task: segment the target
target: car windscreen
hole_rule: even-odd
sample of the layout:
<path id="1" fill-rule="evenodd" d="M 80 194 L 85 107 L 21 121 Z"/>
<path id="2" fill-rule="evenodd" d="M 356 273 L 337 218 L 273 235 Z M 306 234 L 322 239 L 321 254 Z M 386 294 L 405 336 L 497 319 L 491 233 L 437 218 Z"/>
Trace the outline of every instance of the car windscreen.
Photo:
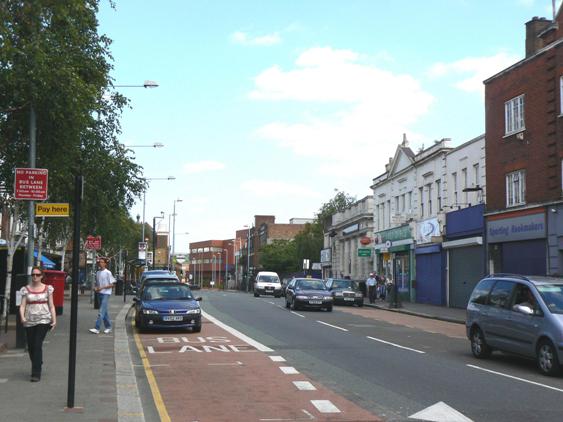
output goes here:
<path id="1" fill-rule="evenodd" d="M 143 295 L 143 300 L 184 300 L 193 299 L 192 293 L 188 286 L 184 285 L 177 284 L 175 285 L 150 285 L 145 288 Z"/>
<path id="2" fill-rule="evenodd" d="M 177 278 L 168 276 L 166 277 L 150 277 L 145 279 L 144 282 L 152 284 L 157 283 L 178 283 L 179 281 Z"/>
<path id="3" fill-rule="evenodd" d="M 298 282 L 296 287 L 299 289 L 306 290 L 326 290 L 326 288 L 323 282 L 319 280 L 302 280 Z"/>
<path id="4" fill-rule="evenodd" d="M 357 287 L 356 283 L 354 281 L 345 279 L 343 280 L 333 280 L 332 288 L 339 288 L 356 289 Z"/>
<path id="5" fill-rule="evenodd" d="M 545 303 L 547 307 L 552 313 L 559 314 L 563 314 L 563 284 L 541 284 L 536 286 Z"/>
<path id="6" fill-rule="evenodd" d="M 258 282 L 271 283 L 278 283 L 280 282 L 278 277 L 277 276 L 269 275 L 262 275 L 258 277 Z"/>

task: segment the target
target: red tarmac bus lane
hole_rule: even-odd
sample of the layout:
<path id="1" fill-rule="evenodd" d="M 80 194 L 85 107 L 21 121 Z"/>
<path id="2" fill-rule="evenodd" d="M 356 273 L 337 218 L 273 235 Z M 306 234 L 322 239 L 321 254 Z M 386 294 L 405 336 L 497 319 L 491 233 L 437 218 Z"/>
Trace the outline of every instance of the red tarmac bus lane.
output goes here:
<path id="1" fill-rule="evenodd" d="M 136 334 L 138 347 L 142 347 L 141 356 L 147 356 L 143 360 L 149 383 L 154 380 L 151 386 L 156 406 L 162 420 L 190 422 L 195 421 L 199 422 L 300 421 L 380 421 L 381 419 L 298 372 L 300 368 L 287 369 L 290 365 L 279 358 L 284 356 L 276 351 L 264 352 L 204 318 L 201 333 L 181 332 L 161 332 Z"/>

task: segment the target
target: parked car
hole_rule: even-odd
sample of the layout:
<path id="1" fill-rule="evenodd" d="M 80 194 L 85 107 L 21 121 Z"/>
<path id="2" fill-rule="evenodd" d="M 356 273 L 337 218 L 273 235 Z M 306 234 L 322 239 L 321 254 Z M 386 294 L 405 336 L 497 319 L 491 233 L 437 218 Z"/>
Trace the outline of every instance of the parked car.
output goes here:
<path id="1" fill-rule="evenodd" d="M 256 276 L 254 284 L 254 296 L 258 297 L 261 295 L 272 295 L 276 297 L 281 297 L 282 288 L 278 274 L 274 272 L 264 271 L 260 271 Z"/>
<path id="2" fill-rule="evenodd" d="M 180 283 L 180 281 L 176 275 L 176 274 L 168 272 L 162 273 L 158 273 L 154 272 L 156 273 L 147 274 L 143 277 L 141 279 L 139 286 L 138 285 L 139 290 L 143 288 L 147 283 L 160 283 L 158 282 L 167 283 Z"/>
<path id="3" fill-rule="evenodd" d="M 487 358 L 495 349 L 516 354 L 535 359 L 540 372 L 546 375 L 557 375 L 560 371 L 560 364 L 563 358 L 563 279 L 555 277 L 525 276 L 506 274 L 493 274 L 481 280 L 476 286 L 471 294 L 467 308 L 466 331 L 471 344 L 472 353 L 477 358 Z"/>
<path id="4" fill-rule="evenodd" d="M 142 272 L 139 281 L 139 286 L 143 284 L 144 279 L 152 276 L 159 275 L 164 275 L 168 276 L 172 274 L 167 270 L 147 270 Z"/>
<path id="5" fill-rule="evenodd" d="M 327 289 L 331 294 L 336 305 L 356 305 L 362 308 L 363 304 L 363 295 L 357 282 L 353 280 L 328 278 L 325 282 Z"/>
<path id="6" fill-rule="evenodd" d="M 333 310 L 333 298 L 331 294 L 327 289 L 322 279 L 304 278 L 294 278 L 289 283 L 286 290 L 286 307 L 295 310 L 302 308 L 319 309 L 325 309 L 330 312 Z"/>
<path id="7" fill-rule="evenodd" d="M 141 330 L 149 328 L 191 328 L 193 332 L 201 332 L 201 309 L 199 303 L 202 299 L 201 297 L 194 298 L 191 291 L 187 285 L 183 283 L 155 283 L 149 282 L 141 289 L 140 296 L 134 298 L 136 312 L 135 317 L 136 326 Z"/>

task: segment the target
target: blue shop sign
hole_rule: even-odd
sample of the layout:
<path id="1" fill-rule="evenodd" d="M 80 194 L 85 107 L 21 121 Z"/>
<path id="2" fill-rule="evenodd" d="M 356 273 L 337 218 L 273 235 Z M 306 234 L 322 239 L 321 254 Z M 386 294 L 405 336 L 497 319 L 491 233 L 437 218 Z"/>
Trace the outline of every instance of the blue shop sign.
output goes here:
<path id="1" fill-rule="evenodd" d="M 515 217 L 505 219 L 489 221 L 487 223 L 487 243 L 493 243 L 524 240 L 542 238 L 546 237 L 545 213 L 540 213 Z"/>

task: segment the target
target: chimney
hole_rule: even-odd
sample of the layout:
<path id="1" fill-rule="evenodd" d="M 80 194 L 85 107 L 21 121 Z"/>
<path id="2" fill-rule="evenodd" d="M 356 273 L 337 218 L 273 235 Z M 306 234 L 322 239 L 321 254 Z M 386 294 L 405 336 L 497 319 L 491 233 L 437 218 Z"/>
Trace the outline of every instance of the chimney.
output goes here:
<path id="1" fill-rule="evenodd" d="M 539 34 L 549 27 L 552 21 L 544 18 L 540 18 L 536 16 L 530 21 L 526 23 L 526 58 L 527 58 L 533 55 L 540 49 L 544 47 L 543 39 L 539 38 L 538 35 Z"/>

